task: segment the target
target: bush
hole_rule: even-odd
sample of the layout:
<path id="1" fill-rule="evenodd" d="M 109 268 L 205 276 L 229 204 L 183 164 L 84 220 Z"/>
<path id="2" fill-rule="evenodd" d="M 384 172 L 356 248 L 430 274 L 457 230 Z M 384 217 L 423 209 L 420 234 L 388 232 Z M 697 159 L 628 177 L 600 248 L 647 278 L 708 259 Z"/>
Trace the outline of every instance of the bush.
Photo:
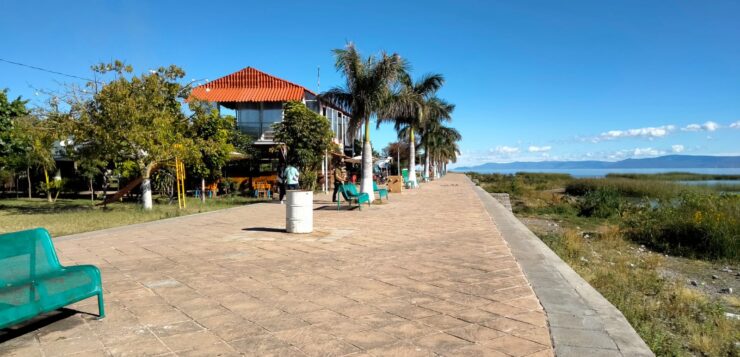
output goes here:
<path id="1" fill-rule="evenodd" d="M 731 194 L 698 194 L 691 192 L 685 192 L 674 199 L 661 199 L 657 201 L 646 201 L 625 213 L 622 226 L 625 236 L 637 242 L 648 245 L 658 250 L 675 254 L 693 257 L 701 257 L 713 259 L 728 259 L 736 261 L 740 260 L 740 196 Z"/>
<path id="2" fill-rule="evenodd" d="M 521 172 L 514 174 L 480 174 L 471 172 L 466 174 L 488 192 L 508 193 L 512 195 L 521 195 L 527 191 L 536 190 L 545 190 L 563 187 L 568 181 L 572 180 L 572 176 L 566 174 L 532 173 Z"/>
<path id="3" fill-rule="evenodd" d="M 697 191 L 709 192 L 705 189 L 696 187 L 689 187 L 675 183 L 647 180 L 636 180 L 621 178 L 605 178 L 601 179 L 576 179 L 567 184 L 565 190 L 566 194 L 577 196 L 583 196 L 592 191 L 603 188 L 616 191 L 620 196 L 643 198 L 643 197 L 664 198 L 675 196 L 681 192 L 688 191 Z"/>
<path id="4" fill-rule="evenodd" d="M 579 200 L 579 215 L 587 217 L 608 218 L 619 215 L 622 205 L 622 200 L 618 192 L 614 189 L 607 187 L 604 187 L 589 191 Z"/>
<path id="5" fill-rule="evenodd" d="M 290 102 L 285 105 L 284 118 L 281 122 L 274 124 L 275 134 L 275 141 L 284 143 L 287 148 L 287 161 L 301 170 L 300 184 L 302 189 L 312 191 L 317 187 L 316 180 L 316 172 L 320 169 L 321 163 L 326 152 L 335 150 L 332 141 L 333 135 L 329 122 L 323 117 L 313 112 L 300 102 Z"/>

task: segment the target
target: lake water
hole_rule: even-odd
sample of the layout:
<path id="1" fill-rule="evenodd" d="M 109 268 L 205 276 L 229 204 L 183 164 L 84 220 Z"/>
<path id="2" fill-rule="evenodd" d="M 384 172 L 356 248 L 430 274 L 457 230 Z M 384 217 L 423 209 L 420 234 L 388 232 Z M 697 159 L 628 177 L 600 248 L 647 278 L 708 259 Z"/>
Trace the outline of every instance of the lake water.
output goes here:
<path id="1" fill-rule="evenodd" d="M 715 174 L 740 175 L 740 168 L 667 168 L 665 169 L 537 169 L 539 170 L 531 169 L 527 170 L 515 169 L 506 169 L 482 170 L 474 171 L 483 174 L 493 173 L 506 174 L 513 174 L 519 172 L 561 173 L 569 174 L 575 177 L 581 178 L 596 177 L 604 177 L 610 173 L 646 174 L 650 174 L 672 172 L 686 172 L 702 174 Z"/>

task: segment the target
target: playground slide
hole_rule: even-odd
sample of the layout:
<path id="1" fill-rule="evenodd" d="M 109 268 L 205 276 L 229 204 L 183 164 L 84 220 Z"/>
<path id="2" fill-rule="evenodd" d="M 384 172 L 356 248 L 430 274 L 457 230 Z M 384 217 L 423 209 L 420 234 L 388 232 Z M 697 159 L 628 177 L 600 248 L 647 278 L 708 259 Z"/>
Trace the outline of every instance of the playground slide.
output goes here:
<path id="1" fill-rule="evenodd" d="M 141 184 L 143 178 L 139 177 L 129 182 L 126 186 L 110 196 L 105 198 L 106 199 L 102 202 L 95 205 L 104 205 L 118 201 L 122 197 Z"/>

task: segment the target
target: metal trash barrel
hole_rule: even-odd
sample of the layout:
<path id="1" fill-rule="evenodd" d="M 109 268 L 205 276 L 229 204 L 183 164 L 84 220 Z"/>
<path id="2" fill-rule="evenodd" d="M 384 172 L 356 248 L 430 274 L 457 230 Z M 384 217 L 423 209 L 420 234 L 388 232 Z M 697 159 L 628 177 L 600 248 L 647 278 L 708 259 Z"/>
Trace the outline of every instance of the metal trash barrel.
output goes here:
<path id="1" fill-rule="evenodd" d="M 287 197 L 286 208 L 286 231 L 289 233 L 311 233 L 313 230 L 313 192 L 307 191 L 290 190 L 286 192 Z"/>

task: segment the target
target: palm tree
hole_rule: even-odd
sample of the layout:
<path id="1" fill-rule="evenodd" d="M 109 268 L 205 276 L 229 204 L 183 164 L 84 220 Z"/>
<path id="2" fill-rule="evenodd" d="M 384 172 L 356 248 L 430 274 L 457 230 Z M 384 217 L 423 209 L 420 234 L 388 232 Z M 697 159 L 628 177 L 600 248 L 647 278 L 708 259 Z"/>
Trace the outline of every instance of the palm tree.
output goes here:
<path id="1" fill-rule="evenodd" d="M 335 68 L 344 75 L 346 82 L 344 86 L 333 88 L 321 94 L 322 98 L 346 110 L 351 114 L 350 127 L 353 134 L 364 125 L 364 131 L 362 158 L 362 170 L 361 191 L 373 196 L 372 167 L 372 151 L 369 127 L 370 121 L 373 116 L 378 117 L 378 113 L 388 104 L 391 88 L 408 66 L 405 60 L 395 53 L 389 55 L 382 51 L 378 58 L 371 56 L 363 59 L 357 50 L 354 44 L 350 42 L 344 49 L 337 49 L 333 50 L 335 57 Z"/>
<path id="2" fill-rule="evenodd" d="M 438 178 L 440 174 L 446 170 L 446 165 L 448 161 L 455 162 L 458 154 L 460 153 L 457 143 L 462 139 L 461 134 L 454 128 L 442 125 L 437 122 L 428 126 L 424 137 L 425 141 L 425 150 L 427 158 L 431 158 L 431 162 L 434 166 L 434 177 Z"/>
<path id="3" fill-rule="evenodd" d="M 420 129 L 422 140 L 422 147 L 424 148 L 425 152 L 424 173 L 425 177 L 430 177 L 429 167 L 430 169 L 431 160 L 430 149 L 432 145 L 429 141 L 428 134 L 442 125 L 443 122 L 447 122 L 451 120 L 451 115 L 455 108 L 455 106 L 437 97 L 433 97 L 428 100 L 426 105 L 427 109 L 426 119 Z"/>
<path id="4" fill-rule="evenodd" d="M 410 158 L 409 163 L 409 180 L 413 186 L 417 186 L 415 152 L 416 154 L 416 140 L 415 135 L 419 133 L 430 116 L 439 116 L 444 109 L 439 106 L 440 102 L 434 95 L 444 83 L 444 77 L 440 74 L 427 74 L 414 82 L 408 73 L 404 73 L 399 80 L 400 88 L 392 94 L 378 122 L 378 126 L 382 122 L 393 122 L 396 130 L 399 134 L 399 140 L 408 138 Z"/>

